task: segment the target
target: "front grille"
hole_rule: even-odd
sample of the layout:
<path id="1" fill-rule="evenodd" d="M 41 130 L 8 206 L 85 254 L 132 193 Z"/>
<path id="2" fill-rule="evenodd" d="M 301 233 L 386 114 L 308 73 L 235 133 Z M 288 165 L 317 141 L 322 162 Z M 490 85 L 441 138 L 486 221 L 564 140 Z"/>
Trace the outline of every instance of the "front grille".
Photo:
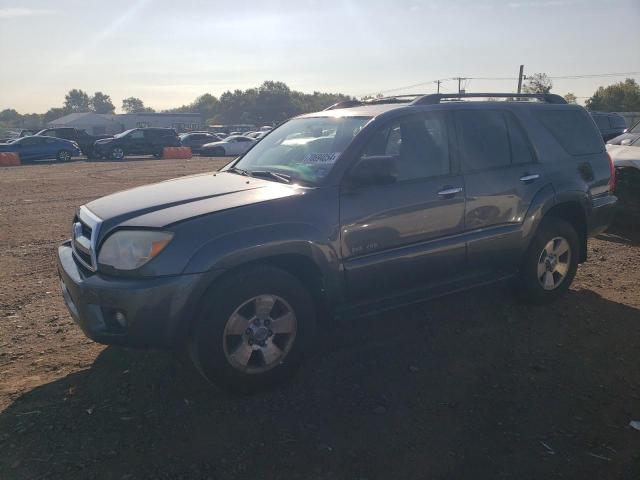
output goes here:
<path id="1" fill-rule="evenodd" d="M 72 235 L 72 246 L 74 255 L 79 263 L 91 271 L 95 271 L 97 266 L 95 250 L 98 229 L 102 221 L 84 206 L 78 210 L 78 213 L 74 219 Z"/>

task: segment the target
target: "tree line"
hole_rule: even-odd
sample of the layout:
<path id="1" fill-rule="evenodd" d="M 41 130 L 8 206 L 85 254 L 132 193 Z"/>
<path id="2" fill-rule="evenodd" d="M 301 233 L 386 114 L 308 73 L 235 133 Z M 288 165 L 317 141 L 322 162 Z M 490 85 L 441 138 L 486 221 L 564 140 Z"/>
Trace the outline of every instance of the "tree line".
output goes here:
<path id="1" fill-rule="evenodd" d="M 271 124 L 277 123 L 299 114 L 320 110 L 340 101 L 351 99 L 347 94 L 315 92 L 309 94 L 290 89 L 284 82 L 266 81 L 258 87 L 242 90 L 227 91 L 219 97 L 206 93 L 195 99 L 192 103 L 178 107 L 160 111 L 168 113 L 192 112 L 201 114 L 208 123 L 223 123 Z M 20 114 L 14 109 L 7 109 L 0 111 L 0 127 L 31 127 L 41 126 L 52 120 L 71 113 L 92 112 L 104 114 L 114 114 L 115 106 L 110 96 L 102 92 L 95 92 L 92 96 L 80 89 L 72 89 L 66 94 L 63 106 L 51 108 L 45 114 Z M 141 99 L 134 97 L 122 99 L 121 110 L 128 113 L 156 112 L 153 108 L 147 107 Z"/>
<path id="2" fill-rule="evenodd" d="M 299 114 L 321 110 L 335 103 L 351 99 L 347 94 L 321 92 L 305 93 L 290 89 L 285 83 L 276 81 L 265 81 L 260 87 L 241 90 L 227 91 L 219 97 L 206 93 L 195 99 L 191 104 L 161 111 L 171 113 L 192 112 L 201 114 L 208 124 L 230 124 L 235 123 L 258 124 L 275 124 Z M 45 114 L 20 114 L 14 109 L 7 109 L 0 111 L 0 127 L 9 128 L 42 126 L 52 120 L 76 112 L 115 113 L 115 105 L 109 95 L 99 91 L 91 95 L 80 89 L 72 89 L 66 94 L 63 106 L 51 108 Z M 585 103 L 586 109 L 601 111 L 636 112 L 640 111 L 640 85 L 633 79 L 630 78 L 612 85 L 599 87 L 596 91 Z M 537 73 L 527 77 L 522 91 L 529 93 L 549 93 L 554 86 L 551 80 L 545 73 Z M 154 112 L 155 110 L 146 106 L 140 98 L 130 97 L 122 100 L 121 109 L 128 113 Z M 564 98 L 570 103 L 576 103 L 578 98 L 572 93 L 567 93 Z"/>

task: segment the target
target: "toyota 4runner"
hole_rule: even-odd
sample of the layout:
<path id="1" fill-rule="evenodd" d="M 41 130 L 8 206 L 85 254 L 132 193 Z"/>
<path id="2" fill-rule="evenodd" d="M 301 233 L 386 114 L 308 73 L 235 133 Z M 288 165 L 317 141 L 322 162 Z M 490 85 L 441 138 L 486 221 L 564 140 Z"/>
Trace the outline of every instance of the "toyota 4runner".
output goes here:
<path id="1" fill-rule="evenodd" d="M 88 337 L 105 344 L 156 347 L 186 345 L 198 370 L 213 383 L 236 390 L 255 390 L 290 376 L 313 345 L 318 325 L 337 317 L 352 317 L 515 276 L 521 296 L 532 302 L 551 302 L 569 288 L 579 264 L 587 259 L 587 238 L 608 228 L 614 205 L 614 171 L 595 123 L 582 107 L 566 104 L 562 98 L 552 94 L 443 94 L 345 102 L 318 113 L 303 115 L 284 123 L 221 171 L 185 177 L 112 194 L 80 207 L 73 222 L 72 239 L 58 248 L 58 268 L 64 300 L 73 317 Z"/>

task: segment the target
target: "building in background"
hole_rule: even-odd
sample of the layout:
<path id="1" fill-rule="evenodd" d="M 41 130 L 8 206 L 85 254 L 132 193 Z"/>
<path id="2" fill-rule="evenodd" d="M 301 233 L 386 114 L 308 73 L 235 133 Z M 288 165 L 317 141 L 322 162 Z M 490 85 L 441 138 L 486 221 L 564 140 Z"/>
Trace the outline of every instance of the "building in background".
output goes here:
<path id="1" fill-rule="evenodd" d="M 116 134 L 129 129 L 150 127 L 173 128 L 179 133 L 186 131 L 199 130 L 205 127 L 202 115 L 195 113 L 145 113 L 123 114 L 99 114 L 89 112 L 85 113 L 73 113 L 48 122 L 47 128 L 71 127 L 85 130 L 92 135 Z"/>

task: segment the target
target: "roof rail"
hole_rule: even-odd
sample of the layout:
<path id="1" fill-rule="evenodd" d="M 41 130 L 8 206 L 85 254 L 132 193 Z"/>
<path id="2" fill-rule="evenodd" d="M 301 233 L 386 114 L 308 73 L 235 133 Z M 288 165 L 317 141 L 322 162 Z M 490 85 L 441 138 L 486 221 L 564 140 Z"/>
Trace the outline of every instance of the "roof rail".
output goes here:
<path id="1" fill-rule="evenodd" d="M 349 108 L 362 105 L 364 103 L 363 102 L 356 100 L 348 100 L 340 102 L 339 102 L 328 107 L 323 110 L 323 111 L 327 111 L 336 109 Z"/>
<path id="2" fill-rule="evenodd" d="M 410 105 L 430 105 L 439 104 L 442 99 L 484 98 L 534 98 L 546 103 L 555 104 L 565 104 L 567 103 L 565 99 L 559 95 L 547 93 L 527 93 L 523 94 L 511 93 L 443 93 L 439 94 L 431 94 L 420 97 L 413 101 Z"/>

